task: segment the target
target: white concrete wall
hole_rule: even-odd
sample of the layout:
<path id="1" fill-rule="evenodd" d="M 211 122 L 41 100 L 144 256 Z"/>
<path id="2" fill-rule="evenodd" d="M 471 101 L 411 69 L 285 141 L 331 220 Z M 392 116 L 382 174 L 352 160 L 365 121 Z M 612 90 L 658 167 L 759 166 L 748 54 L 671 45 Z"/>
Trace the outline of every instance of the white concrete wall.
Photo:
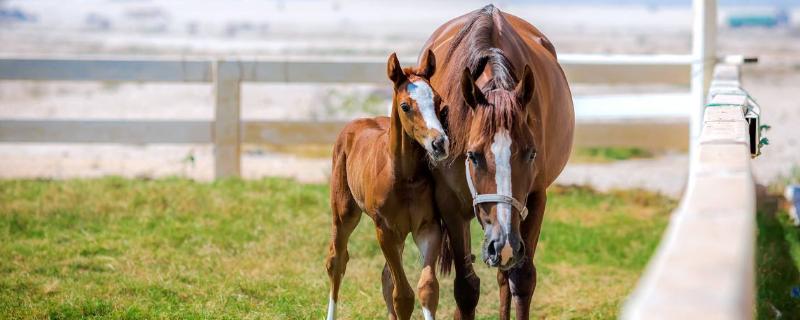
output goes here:
<path id="1" fill-rule="evenodd" d="M 704 111 L 704 119 L 700 137 L 696 144 L 686 191 L 679 207 L 674 213 L 667 231 L 637 288 L 625 306 L 622 319 L 752 319 L 755 313 L 755 262 L 756 203 L 754 182 L 751 170 L 750 138 L 744 114 L 748 103 L 746 93 L 740 89 L 738 66 L 718 65 L 710 92 L 715 92 Z"/>

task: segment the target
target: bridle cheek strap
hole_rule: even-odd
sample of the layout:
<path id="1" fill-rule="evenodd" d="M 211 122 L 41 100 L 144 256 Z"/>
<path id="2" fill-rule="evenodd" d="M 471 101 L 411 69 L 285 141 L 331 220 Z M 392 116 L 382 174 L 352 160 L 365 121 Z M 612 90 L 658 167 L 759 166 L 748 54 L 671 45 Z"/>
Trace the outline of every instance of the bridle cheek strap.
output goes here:
<path id="1" fill-rule="evenodd" d="M 505 203 L 510 205 L 516 209 L 520 214 L 522 220 L 525 220 L 528 214 L 528 210 L 525 205 L 514 198 L 513 197 L 500 194 L 478 194 L 474 186 L 470 172 L 470 164 L 469 159 L 465 159 L 465 171 L 467 184 L 471 195 L 473 199 L 473 203 L 472 203 L 474 212 L 477 217 L 477 206 L 482 203 Z"/>

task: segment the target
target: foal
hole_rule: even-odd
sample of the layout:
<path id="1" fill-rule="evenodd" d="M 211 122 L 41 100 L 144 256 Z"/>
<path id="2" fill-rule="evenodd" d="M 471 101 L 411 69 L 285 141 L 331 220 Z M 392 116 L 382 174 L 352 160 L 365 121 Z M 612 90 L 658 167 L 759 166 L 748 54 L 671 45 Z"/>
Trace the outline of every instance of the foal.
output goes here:
<path id="1" fill-rule="evenodd" d="M 426 319 L 433 319 L 438 303 L 438 282 L 434 273 L 442 239 L 439 217 L 434 212 L 432 181 L 428 161 L 435 162 L 448 157 L 449 141 L 437 115 L 447 112 L 440 105 L 440 98 L 431 88 L 429 81 L 435 70 L 435 58 L 430 50 L 422 57 L 419 67 L 402 69 L 395 54 L 390 55 L 387 67 L 388 78 L 393 82 L 394 93 L 391 116 L 356 120 L 349 123 L 341 132 L 334 147 L 331 179 L 332 237 L 326 262 L 326 266 L 331 282 L 328 319 L 334 319 L 339 289 L 348 259 L 347 241 L 360 219 L 362 210 L 372 218 L 376 227 L 377 238 L 387 263 L 384 272 L 384 296 L 390 318 L 410 319 L 414 304 L 414 294 L 402 267 L 402 255 L 405 237 L 411 232 L 422 256 L 423 268 L 418 285 L 418 294 Z"/>

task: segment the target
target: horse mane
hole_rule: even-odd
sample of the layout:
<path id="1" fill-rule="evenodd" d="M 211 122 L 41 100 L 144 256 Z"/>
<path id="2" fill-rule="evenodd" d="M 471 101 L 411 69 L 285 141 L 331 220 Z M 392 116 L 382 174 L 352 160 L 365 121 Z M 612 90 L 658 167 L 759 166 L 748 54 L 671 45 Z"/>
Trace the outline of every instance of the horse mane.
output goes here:
<path id="1" fill-rule="evenodd" d="M 493 99 L 489 96 L 498 89 L 509 91 L 513 90 L 518 81 L 512 64 L 501 49 L 495 46 L 495 20 L 500 11 L 491 4 L 469 14 L 462 28 L 452 40 L 446 56 L 451 65 L 458 66 L 465 66 L 469 69 L 473 79 L 478 79 L 487 67 L 491 68 L 493 77 L 483 85 L 481 89 L 484 93 L 488 93 L 487 99 L 490 104 L 499 105 L 502 99 L 509 98 L 504 96 Z M 470 108 L 462 108 L 454 111 L 452 105 L 447 122 L 451 144 L 451 154 L 464 154 L 467 142 L 462 138 L 467 136 L 470 124 L 469 118 Z M 463 98 L 460 86 L 446 86 L 442 93 L 450 102 L 457 105 L 463 105 Z M 445 77 L 449 83 L 459 84 L 464 68 L 449 68 Z M 499 110 L 502 114 L 493 117 L 501 121 L 500 125 L 512 124 L 504 121 L 512 117 L 507 112 L 515 112 L 512 108 L 508 110 Z M 492 130 L 494 125 L 487 125 L 486 130 Z"/>
<path id="2" fill-rule="evenodd" d="M 522 117 L 518 116 L 520 107 L 516 96 L 513 91 L 498 89 L 490 90 L 486 95 L 486 100 L 487 104 L 482 107 L 483 118 L 480 124 L 481 135 L 485 137 L 493 136 L 497 132 L 502 129 L 507 129 L 510 133 L 515 126 L 515 122 L 523 121 Z"/>
<path id="3" fill-rule="evenodd" d="M 473 79 L 477 79 L 488 65 L 492 70 L 492 78 L 481 90 L 488 90 L 499 89 L 512 90 L 517 81 L 512 64 L 501 49 L 493 46 L 495 24 L 494 17 L 495 13 L 499 13 L 498 9 L 490 4 L 472 13 L 468 21 L 452 41 L 447 54 L 447 61 L 453 58 L 462 43 L 466 43 L 467 50 L 463 53 L 466 65 L 470 71 Z"/>

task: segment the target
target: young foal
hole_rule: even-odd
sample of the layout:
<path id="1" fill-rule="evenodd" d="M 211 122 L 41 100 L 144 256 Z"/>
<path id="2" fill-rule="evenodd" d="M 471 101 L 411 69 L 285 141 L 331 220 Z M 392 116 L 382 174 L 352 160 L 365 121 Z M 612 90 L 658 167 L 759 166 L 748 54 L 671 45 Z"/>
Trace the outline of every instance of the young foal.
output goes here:
<path id="1" fill-rule="evenodd" d="M 437 116 L 442 110 L 439 97 L 432 89 L 428 81 L 435 71 L 435 58 L 430 50 L 421 60 L 420 66 L 415 69 L 402 69 L 395 53 L 390 56 L 387 68 L 388 77 L 395 84 L 391 116 L 356 120 L 348 124 L 340 133 L 334 148 L 331 182 L 331 205 L 333 217 L 332 231 L 333 236 L 325 264 L 332 284 L 327 319 L 334 319 L 338 293 L 348 258 L 347 241 L 360 219 L 362 210 L 374 220 L 379 243 L 386 260 L 391 283 L 384 283 L 384 297 L 391 318 L 410 319 L 414 304 L 414 295 L 402 268 L 402 254 L 405 237 L 411 232 L 423 259 L 423 268 L 418 285 L 418 293 L 425 318 L 432 319 L 438 303 L 438 282 L 435 275 L 435 267 L 441 243 L 441 228 L 434 209 L 431 180 L 427 158 L 434 162 L 447 157 L 449 141 Z"/>

